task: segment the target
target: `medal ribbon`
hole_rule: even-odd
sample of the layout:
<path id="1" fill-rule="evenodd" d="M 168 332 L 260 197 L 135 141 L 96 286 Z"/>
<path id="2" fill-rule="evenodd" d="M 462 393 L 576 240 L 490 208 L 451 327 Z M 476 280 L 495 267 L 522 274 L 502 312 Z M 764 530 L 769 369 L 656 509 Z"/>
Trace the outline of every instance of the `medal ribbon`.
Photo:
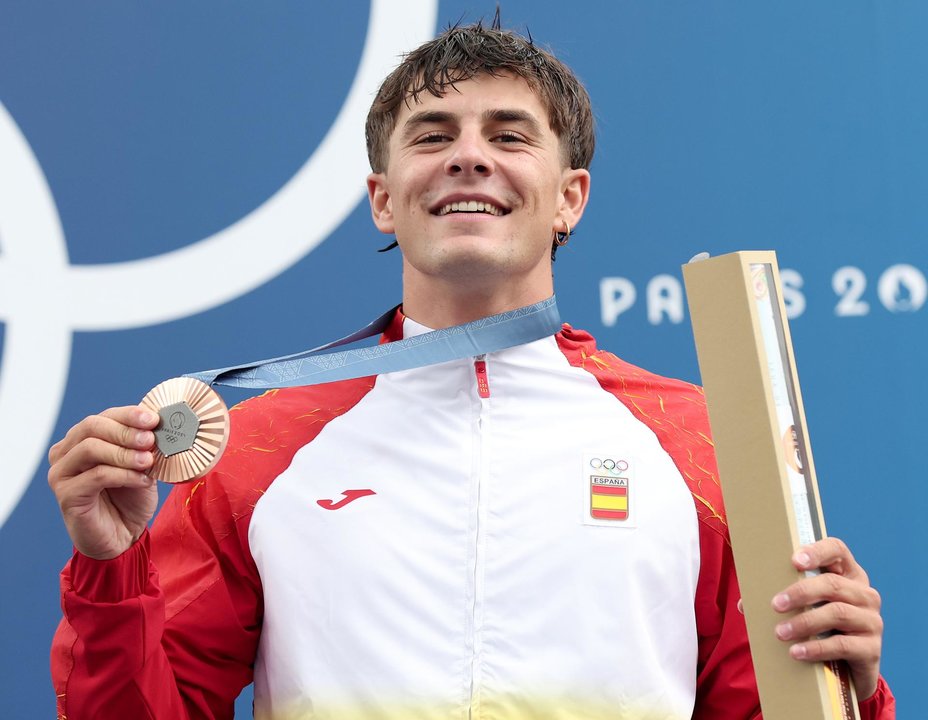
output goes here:
<path id="1" fill-rule="evenodd" d="M 399 306 L 390 310 L 360 330 L 338 340 L 299 353 L 247 364 L 184 375 L 200 380 L 208 385 L 218 384 L 233 387 L 265 389 L 312 385 L 411 369 L 490 353 L 543 338 L 557 333 L 561 327 L 555 296 L 538 303 L 470 322 L 379 345 L 332 352 L 326 351 L 381 334 L 389 325 Z"/>

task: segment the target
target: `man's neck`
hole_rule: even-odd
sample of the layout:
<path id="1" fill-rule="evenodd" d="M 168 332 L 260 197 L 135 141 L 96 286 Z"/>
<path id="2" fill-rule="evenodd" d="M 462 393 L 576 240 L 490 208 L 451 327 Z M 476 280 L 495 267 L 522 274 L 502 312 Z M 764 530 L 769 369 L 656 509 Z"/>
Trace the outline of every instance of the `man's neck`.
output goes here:
<path id="1" fill-rule="evenodd" d="M 432 329 L 439 329 L 462 324 L 536 303 L 553 295 L 553 283 L 533 284 L 528 287 L 515 283 L 493 287 L 461 287 L 466 284 L 456 280 L 446 288 L 438 284 L 431 284 L 429 288 L 411 288 L 404 282 L 403 311 L 406 316 Z"/>

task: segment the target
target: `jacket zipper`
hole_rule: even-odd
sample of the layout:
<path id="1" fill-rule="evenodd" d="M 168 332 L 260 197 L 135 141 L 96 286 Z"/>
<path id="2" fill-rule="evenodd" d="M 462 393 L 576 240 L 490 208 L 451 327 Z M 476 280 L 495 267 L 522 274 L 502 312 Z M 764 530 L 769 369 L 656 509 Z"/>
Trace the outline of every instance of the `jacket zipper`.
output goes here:
<path id="1" fill-rule="evenodd" d="M 483 569 L 485 559 L 486 503 L 487 447 L 486 438 L 488 434 L 488 415 L 490 392 L 487 368 L 486 355 L 480 355 L 475 358 L 474 365 L 477 389 L 480 404 L 477 425 L 476 452 L 477 471 L 475 493 L 475 513 L 473 569 L 473 603 L 471 611 L 472 652 L 471 663 L 469 718 L 480 718 L 480 689 L 481 685 L 480 668 L 482 649 L 481 635 L 483 618 L 484 584 Z"/>

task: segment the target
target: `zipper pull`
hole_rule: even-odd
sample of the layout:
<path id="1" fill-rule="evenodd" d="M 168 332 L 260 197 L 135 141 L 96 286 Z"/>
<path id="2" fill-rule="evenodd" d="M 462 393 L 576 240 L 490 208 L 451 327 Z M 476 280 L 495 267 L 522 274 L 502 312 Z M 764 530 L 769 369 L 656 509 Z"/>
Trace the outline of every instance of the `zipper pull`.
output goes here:
<path id="1" fill-rule="evenodd" d="M 489 386 L 485 355 L 476 357 L 474 365 L 475 369 L 478 393 L 479 397 L 486 399 L 490 397 L 490 388 Z"/>

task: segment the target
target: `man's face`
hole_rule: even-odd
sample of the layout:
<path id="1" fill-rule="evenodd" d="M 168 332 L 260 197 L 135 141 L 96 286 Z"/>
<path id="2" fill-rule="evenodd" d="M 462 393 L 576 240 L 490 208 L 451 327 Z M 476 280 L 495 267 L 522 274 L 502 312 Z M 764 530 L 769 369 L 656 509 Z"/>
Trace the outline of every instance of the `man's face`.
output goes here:
<path id="1" fill-rule="evenodd" d="M 575 227 L 587 199 L 588 172 L 563 167 L 561 148 L 541 101 L 523 79 L 507 75 L 500 78 L 484 75 L 458 83 L 440 98 L 424 92 L 417 102 L 401 108 L 389 145 L 387 172 L 369 176 L 368 183 L 375 224 L 385 233 L 395 233 L 404 256 L 404 285 L 436 278 L 448 280 L 463 279 L 550 284 L 550 249 L 553 231 L 564 231 L 564 221 Z"/>

